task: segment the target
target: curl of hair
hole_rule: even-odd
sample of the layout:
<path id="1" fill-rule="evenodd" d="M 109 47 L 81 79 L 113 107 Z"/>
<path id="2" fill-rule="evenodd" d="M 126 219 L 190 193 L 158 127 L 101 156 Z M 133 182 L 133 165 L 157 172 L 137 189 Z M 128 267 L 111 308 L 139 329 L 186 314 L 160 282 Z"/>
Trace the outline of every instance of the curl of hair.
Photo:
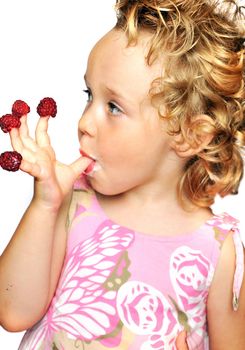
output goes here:
<path id="1" fill-rule="evenodd" d="M 201 133 L 212 132 L 213 136 L 212 140 L 207 147 L 187 161 L 178 188 L 179 197 L 182 203 L 187 199 L 196 205 L 206 207 L 211 205 L 214 201 L 216 194 L 223 196 L 237 193 L 239 185 L 243 175 L 243 155 L 245 143 L 245 117 L 244 58 L 245 54 L 244 45 L 244 36 L 245 30 L 243 8 L 236 5 L 235 1 L 229 0 L 217 1 L 213 0 L 117 0 L 116 8 L 117 12 L 117 21 L 116 28 L 124 30 L 128 37 L 128 45 L 133 45 L 137 43 L 139 33 L 145 30 L 152 33 L 152 38 L 146 60 L 149 65 L 157 58 L 165 56 L 164 73 L 153 82 L 150 92 L 153 104 L 157 107 L 160 117 L 167 119 L 169 124 L 169 132 L 173 135 L 181 135 L 182 139 L 193 145 Z M 205 124 L 197 126 L 197 116 L 205 114 L 210 116 L 212 121 L 209 125 Z"/>

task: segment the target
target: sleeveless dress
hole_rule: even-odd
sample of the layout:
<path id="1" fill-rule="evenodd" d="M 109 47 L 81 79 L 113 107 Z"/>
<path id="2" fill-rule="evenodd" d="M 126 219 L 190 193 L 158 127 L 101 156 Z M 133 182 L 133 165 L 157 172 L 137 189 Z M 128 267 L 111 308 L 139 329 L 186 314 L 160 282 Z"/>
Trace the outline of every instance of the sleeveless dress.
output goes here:
<path id="1" fill-rule="evenodd" d="M 225 213 L 214 216 L 194 232 L 182 234 L 174 237 L 150 235 L 135 231 L 119 225 L 108 218 L 101 208 L 93 191 L 78 185 L 75 190 L 71 207 L 66 256 L 57 289 L 46 315 L 33 327 L 26 332 L 18 350 L 120 350 L 175 350 L 177 335 L 184 330 L 188 331 L 187 341 L 190 350 L 205 350 L 209 349 L 208 342 L 206 311 L 206 305 L 208 293 L 223 242 L 228 234 L 232 234 L 236 251 L 236 266 L 233 289 L 233 309 L 237 309 L 240 289 L 243 277 L 243 248 L 237 225 L 237 220 Z"/>

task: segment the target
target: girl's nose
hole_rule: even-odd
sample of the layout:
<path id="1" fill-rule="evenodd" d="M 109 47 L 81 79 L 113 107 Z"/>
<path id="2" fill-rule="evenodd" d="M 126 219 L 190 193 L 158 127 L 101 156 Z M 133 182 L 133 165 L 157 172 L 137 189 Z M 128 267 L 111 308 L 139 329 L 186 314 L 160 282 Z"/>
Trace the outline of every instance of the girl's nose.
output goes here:
<path id="1" fill-rule="evenodd" d="M 95 135 L 96 128 L 95 121 L 90 111 L 86 110 L 88 111 L 84 111 L 83 115 L 81 117 L 78 124 L 79 133 L 88 135 L 93 136 Z"/>

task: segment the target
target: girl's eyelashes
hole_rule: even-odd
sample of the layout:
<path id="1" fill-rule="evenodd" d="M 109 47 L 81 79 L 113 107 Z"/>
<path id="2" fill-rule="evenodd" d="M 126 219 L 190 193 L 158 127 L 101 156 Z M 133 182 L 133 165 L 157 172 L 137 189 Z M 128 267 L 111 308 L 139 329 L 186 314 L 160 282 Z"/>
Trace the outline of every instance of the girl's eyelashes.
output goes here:
<path id="1" fill-rule="evenodd" d="M 117 116 L 123 114 L 123 110 L 114 102 L 111 101 L 107 103 L 109 113 L 114 116 Z M 93 100 L 93 98 L 91 90 L 88 88 L 86 89 L 84 89 L 83 92 L 87 95 L 87 99 L 86 102 L 89 103 Z"/>
<path id="2" fill-rule="evenodd" d="M 120 115 L 124 112 L 113 102 L 109 102 L 108 105 L 110 114 L 115 115 Z"/>
<path id="3" fill-rule="evenodd" d="M 92 95 L 90 89 L 84 89 L 83 91 L 87 96 L 87 102 L 91 102 L 92 100 Z"/>

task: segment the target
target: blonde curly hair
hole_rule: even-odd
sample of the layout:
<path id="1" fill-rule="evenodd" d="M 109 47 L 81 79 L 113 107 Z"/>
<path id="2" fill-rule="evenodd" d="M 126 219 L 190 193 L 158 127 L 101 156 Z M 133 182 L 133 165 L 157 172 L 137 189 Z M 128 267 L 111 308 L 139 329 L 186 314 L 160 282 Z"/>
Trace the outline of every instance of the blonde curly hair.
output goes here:
<path id="1" fill-rule="evenodd" d="M 237 193 L 239 185 L 243 175 L 243 154 L 245 142 L 244 63 L 244 18 L 242 12 L 243 8 L 238 6 L 234 1 L 186 0 L 117 0 L 116 6 L 117 14 L 117 21 L 116 28 L 126 31 L 128 38 L 128 45 L 136 44 L 139 33 L 145 30 L 152 33 L 152 38 L 149 51 L 146 60 L 149 65 L 160 56 L 165 56 L 164 76 L 157 79 L 153 82 L 150 92 L 153 104 L 157 107 L 160 116 L 167 119 L 169 123 L 169 132 L 173 135 L 181 135 L 182 142 L 186 142 L 194 148 L 198 145 L 204 134 L 213 134 L 212 140 L 209 144 L 187 160 L 178 188 L 179 197 L 183 205 L 187 199 L 193 204 L 204 207 L 210 206 L 214 201 L 216 194 L 224 196 Z M 208 119 L 196 118 L 201 115 L 209 115 Z"/>

